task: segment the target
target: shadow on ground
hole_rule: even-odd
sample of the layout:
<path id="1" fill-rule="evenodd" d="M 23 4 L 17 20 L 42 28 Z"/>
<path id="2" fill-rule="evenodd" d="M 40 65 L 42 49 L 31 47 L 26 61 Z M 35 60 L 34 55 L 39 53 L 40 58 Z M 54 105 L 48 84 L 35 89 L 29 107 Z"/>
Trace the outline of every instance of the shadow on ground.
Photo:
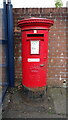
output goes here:
<path id="1" fill-rule="evenodd" d="M 27 96 L 25 94 L 22 89 L 22 87 L 16 87 L 14 88 L 9 88 L 5 97 L 4 102 L 3 100 L 2 114 L 2 118 L 66 118 L 66 113 L 65 108 L 66 108 L 65 104 L 65 99 L 63 94 L 65 94 L 64 91 L 65 93 L 64 87 L 62 91 L 62 88 L 48 88 L 46 93 L 43 98 L 38 98 L 36 99 L 30 98 Z M 63 105 L 59 111 L 59 108 L 63 102 L 64 102 L 64 107 Z M 64 100 L 61 104 L 61 101 L 59 104 L 60 99 L 62 99 L 63 98 Z M 60 96 L 61 93 L 61 97 L 59 100 L 58 92 Z M 62 109 L 63 106 L 63 111 Z M 59 105 L 60 103 L 60 106 Z"/>

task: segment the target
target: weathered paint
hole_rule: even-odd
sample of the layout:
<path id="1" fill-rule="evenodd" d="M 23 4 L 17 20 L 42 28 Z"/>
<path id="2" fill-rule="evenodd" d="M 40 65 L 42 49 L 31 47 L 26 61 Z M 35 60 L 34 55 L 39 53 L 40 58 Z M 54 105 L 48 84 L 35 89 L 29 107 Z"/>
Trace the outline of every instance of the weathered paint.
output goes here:
<path id="1" fill-rule="evenodd" d="M 51 27 L 53 25 L 54 21 L 46 19 L 40 18 L 33 18 L 29 19 L 25 19 L 18 22 L 18 24 L 21 28 L 22 32 L 22 82 L 23 86 L 27 87 L 28 89 L 32 88 L 33 89 L 44 87 L 46 86 L 47 74 L 47 69 L 48 53 L 48 35 L 49 27 Z M 32 41 L 34 41 L 34 47 L 32 46 L 31 48 L 31 43 L 32 45 L 33 43 Z M 34 50 L 31 53 L 32 48 Z M 38 41 L 37 44 L 35 42 L 36 41 Z M 37 59 L 35 60 L 33 62 L 33 59 Z M 36 32 L 33 31 L 35 30 Z M 36 47 L 35 45 L 36 44 Z M 40 46 L 37 46 L 38 45 Z"/>

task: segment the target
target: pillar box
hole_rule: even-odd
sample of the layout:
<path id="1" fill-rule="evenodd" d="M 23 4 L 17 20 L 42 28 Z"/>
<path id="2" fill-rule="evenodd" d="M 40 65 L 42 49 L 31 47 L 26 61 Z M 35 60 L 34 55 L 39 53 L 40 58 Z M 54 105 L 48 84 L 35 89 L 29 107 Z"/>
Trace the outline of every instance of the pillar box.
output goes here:
<path id="1" fill-rule="evenodd" d="M 50 27 L 53 25 L 54 21 L 49 19 L 39 18 L 31 18 L 27 19 L 24 19 L 19 21 L 18 24 L 21 29 L 22 33 L 22 85 L 29 90 L 34 91 L 40 91 L 45 90 L 47 84 L 46 80 L 47 82 L 47 69 L 48 53 L 48 35 Z"/>

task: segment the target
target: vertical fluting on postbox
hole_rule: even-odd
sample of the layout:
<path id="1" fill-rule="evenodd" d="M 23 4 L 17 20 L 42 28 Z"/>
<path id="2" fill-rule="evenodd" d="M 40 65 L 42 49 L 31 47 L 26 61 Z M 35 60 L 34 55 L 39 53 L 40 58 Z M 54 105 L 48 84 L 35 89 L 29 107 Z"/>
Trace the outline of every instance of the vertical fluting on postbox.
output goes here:
<path id="1" fill-rule="evenodd" d="M 48 53 L 48 33 L 50 28 L 54 23 L 54 21 L 49 19 L 37 18 L 31 18 L 27 19 L 24 19 L 19 21 L 18 24 L 20 28 L 21 26 L 22 38 L 22 72 L 23 76 L 22 81 L 22 85 L 29 90 L 34 92 L 34 91 L 38 92 L 36 91 L 45 91 L 47 83 L 46 84 L 47 78 L 47 69 Z"/>

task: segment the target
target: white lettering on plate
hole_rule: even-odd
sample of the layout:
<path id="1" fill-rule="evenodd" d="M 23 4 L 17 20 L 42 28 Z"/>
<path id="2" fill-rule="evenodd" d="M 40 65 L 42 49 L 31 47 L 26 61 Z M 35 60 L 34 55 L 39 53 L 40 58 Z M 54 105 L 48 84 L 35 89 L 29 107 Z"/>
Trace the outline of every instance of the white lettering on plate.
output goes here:
<path id="1" fill-rule="evenodd" d="M 40 62 L 40 59 L 38 58 L 28 58 L 28 62 Z"/>

